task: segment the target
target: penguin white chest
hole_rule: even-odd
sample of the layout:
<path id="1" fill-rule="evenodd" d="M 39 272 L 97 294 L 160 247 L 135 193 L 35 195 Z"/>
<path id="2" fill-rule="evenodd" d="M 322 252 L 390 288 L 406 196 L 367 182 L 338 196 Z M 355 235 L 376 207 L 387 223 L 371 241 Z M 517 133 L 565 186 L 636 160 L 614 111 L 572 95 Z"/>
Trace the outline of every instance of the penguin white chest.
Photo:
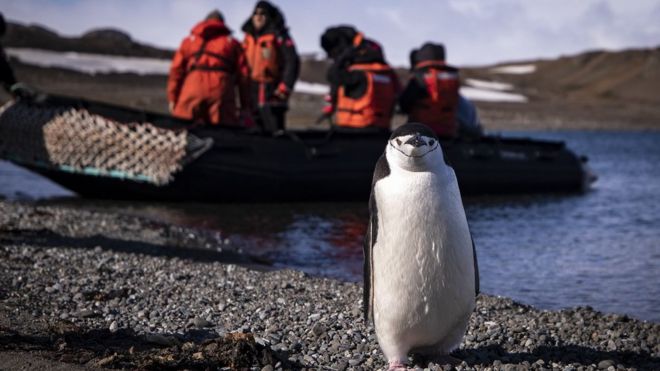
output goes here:
<path id="1" fill-rule="evenodd" d="M 378 230 L 376 243 L 373 249 L 374 321 L 378 338 L 385 353 L 405 354 L 410 350 L 433 346 L 439 352 L 447 352 L 458 345 L 464 333 L 468 317 L 474 307 L 474 277 L 471 239 L 453 171 L 447 167 L 449 173 L 413 172 L 396 172 L 378 182 L 374 188 L 378 211 Z"/>

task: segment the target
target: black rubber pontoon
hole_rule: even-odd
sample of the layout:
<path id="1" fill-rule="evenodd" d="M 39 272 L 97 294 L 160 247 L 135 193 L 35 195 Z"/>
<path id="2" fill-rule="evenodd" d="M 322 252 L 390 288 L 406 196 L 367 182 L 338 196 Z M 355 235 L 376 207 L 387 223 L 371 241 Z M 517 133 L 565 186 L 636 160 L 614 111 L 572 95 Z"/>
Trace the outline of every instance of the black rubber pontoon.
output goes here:
<path id="1" fill-rule="evenodd" d="M 329 132 L 317 131 L 292 131 L 276 137 L 248 133 L 241 129 L 219 127 L 211 128 L 189 129 L 190 133 L 200 138 L 212 138 L 213 144 L 211 148 L 174 175 L 174 180 L 163 186 L 111 177 L 74 173 L 23 163 L 17 164 L 35 171 L 82 196 L 103 199 L 124 199 L 216 202 L 251 202 L 367 200 L 369 194 L 372 174 L 376 161 L 383 151 L 389 135 L 385 133 L 337 129 Z M 477 139 L 441 140 L 447 160 L 456 172 L 462 194 L 467 195 L 482 194 L 581 191 L 588 185 L 591 176 L 585 165 L 586 159 L 580 158 L 566 148 L 563 142 L 485 136 Z M 112 105 L 70 98 L 52 96 L 43 104 L 62 105 L 84 108 L 93 113 L 122 122 L 148 122 L 163 128 L 182 128 L 191 124 L 165 115 L 149 113 Z"/>

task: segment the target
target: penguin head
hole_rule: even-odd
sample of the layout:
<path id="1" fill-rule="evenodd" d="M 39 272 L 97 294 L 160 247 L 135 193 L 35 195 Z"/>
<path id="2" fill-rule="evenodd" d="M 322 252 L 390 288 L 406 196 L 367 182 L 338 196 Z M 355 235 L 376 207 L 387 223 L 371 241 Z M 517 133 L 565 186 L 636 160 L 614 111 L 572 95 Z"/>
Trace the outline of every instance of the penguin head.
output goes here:
<path id="1" fill-rule="evenodd" d="M 442 151 L 437 137 L 433 131 L 425 125 L 418 123 L 407 123 L 396 129 L 391 135 L 386 150 L 386 156 L 389 163 L 410 171 L 428 171 L 444 164 Z"/>

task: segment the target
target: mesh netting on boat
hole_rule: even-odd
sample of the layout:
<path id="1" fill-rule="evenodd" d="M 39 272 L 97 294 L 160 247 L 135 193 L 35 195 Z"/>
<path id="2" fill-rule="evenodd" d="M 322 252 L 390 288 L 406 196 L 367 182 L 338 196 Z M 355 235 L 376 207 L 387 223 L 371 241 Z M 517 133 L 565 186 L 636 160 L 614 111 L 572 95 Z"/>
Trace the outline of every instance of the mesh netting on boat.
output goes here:
<path id="1" fill-rule="evenodd" d="M 90 112 L 84 109 L 67 106 L 39 105 L 21 101 L 11 101 L 0 108 L 0 157 L 22 164 L 56 169 L 63 171 L 149 182 L 158 185 L 164 185 L 173 180 L 174 174 L 211 147 L 212 139 L 200 139 L 183 130 L 168 130 L 144 122 L 121 123 Z"/>

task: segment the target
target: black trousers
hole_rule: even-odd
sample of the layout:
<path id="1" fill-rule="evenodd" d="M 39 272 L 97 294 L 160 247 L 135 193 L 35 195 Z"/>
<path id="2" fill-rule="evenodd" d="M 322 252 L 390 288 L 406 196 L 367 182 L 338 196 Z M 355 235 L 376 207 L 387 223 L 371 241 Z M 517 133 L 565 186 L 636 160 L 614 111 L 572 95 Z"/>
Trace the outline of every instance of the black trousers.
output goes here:
<path id="1" fill-rule="evenodd" d="M 273 132 L 285 129 L 285 117 L 288 107 L 279 105 L 267 105 L 269 104 L 259 107 L 256 117 L 257 125 L 261 128 L 266 132 Z"/>

